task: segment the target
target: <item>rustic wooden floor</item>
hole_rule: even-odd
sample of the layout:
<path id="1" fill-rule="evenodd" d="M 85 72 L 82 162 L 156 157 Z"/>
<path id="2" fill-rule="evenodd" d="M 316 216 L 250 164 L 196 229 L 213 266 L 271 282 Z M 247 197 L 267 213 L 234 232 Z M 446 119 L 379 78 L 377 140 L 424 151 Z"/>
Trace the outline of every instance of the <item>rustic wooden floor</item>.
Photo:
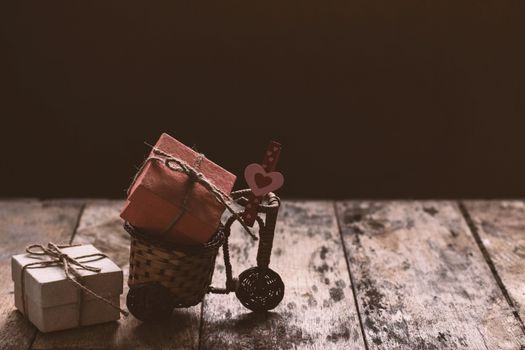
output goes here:
<path id="1" fill-rule="evenodd" d="M 265 315 L 254 315 L 243 308 L 233 295 L 208 295 L 200 305 L 175 312 L 169 322 L 153 325 L 140 323 L 131 316 L 118 322 L 42 335 L 14 309 L 9 256 L 23 251 L 28 243 L 50 241 L 92 243 L 108 254 L 127 272 L 129 242 L 118 215 L 122 201 L 55 201 L 13 200 L 0 202 L 0 349 L 284 349 L 525 349 L 525 205 L 523 201 L 411 202 L 407 201 L 373 202 L 289 201 L 284 203 L 280 213 L 272 264 L 286 282 L 286 296 L 277 309 Z M 255 244 L 239 231 L 232 234 L 231 251 L 235 275 L 255 264 Z M 219 256 L 214 279 L 215 286 L 224 282 L 224 267 Z"/>

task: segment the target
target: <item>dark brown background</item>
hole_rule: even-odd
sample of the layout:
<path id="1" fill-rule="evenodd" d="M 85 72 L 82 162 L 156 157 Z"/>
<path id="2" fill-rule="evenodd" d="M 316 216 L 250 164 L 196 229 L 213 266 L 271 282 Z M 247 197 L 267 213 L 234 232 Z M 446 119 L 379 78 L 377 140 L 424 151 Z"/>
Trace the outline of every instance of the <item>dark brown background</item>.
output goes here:
<path id="1" fill-rule="evenodd" d="M 0 6 L 0 101 L 2 162 L 0 196 L 75 197 L 122 196 L 136 167 L 147 151 L 142 141 L 153 142 L 165 130 L 238 175 L 251 162 L 259 160 L 270 137 L 284 143 L 280 167 L 288 180 L 281 194 L 288 197 L 516 197 L 525 195 L 524 131 L 525 105 L 525 1 L 311 0 L 225 1 L 67 1 L 3 2 Z"/>

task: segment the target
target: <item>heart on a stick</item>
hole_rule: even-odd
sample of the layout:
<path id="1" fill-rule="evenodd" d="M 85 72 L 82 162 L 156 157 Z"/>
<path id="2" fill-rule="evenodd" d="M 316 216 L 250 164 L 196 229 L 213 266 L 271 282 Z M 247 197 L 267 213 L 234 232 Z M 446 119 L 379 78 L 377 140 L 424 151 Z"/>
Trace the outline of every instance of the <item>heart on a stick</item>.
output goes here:
<path id="1" fill-rule="evenodd" d="M 246 166 L 244 173 L 245 179 L 250 188 L 255 196 L 259 197 L 276 190 L 282 186 L 284 182 L 284 176 L 279 172 L 266 172 L 263 167 L 259 164 L 254 163 Z"/>

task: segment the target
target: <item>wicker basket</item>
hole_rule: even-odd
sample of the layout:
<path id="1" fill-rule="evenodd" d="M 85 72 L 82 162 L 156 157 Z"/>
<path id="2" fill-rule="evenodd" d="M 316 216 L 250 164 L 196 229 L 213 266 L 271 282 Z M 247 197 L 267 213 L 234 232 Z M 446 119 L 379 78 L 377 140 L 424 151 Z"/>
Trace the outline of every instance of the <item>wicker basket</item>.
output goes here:
<path id="1" fill-rule="evenodd" d="M 282 301 L 284 293 L 284 283 L 278 274 L 269 267 L 276 221 L 281 201 L 275 194 L 270 193 L 265 196 L 264 201 L 259 207 L 259 212 L 265 214 L 265 221 L 258 214 L 256 218 L 259 226 L 259 246 L 257 254 L 257 265 L 241 273 L 237 279 L 233 277 L 230 259 L 228 241 L 231 226 L 238 218 L 232 215 L 217 231 L 210 241 L 203 245 L 185 246 L 162 241 L 141 232 L 127 222 L 123 225 L 131 237 L 129 284 L 130 289 L 127 296 L 127 305 L 130 312 L 137 318 L 143 321 L 154 321 L 170 317 L 174 307 L 189 307 L 199 304 L 207 293 L 227 294 L 234 291 L 243 305 L 253 311 L 267 311 L 273 309 Z M 210 286 L 212 279 L 218 250 L 222 245 L 223 249 L 226 283 L 224 288 L 217 288 Z M 232 198 L 241 206 L 247 206 L 250 190 L 239 190 L 231 193 Z"/>
<path id="2" fill-rule="evenodd" d="M 212 279 L 217 253 L 225 238 L 222 225 L 209 242 L 203 245 L 193 246 L 184 246 L 162 242 L 140 232 L 127 222 L 124 229 L 131 235 L 130 261 L 128 285 L 131 287 L 148 284 L 159 284 L 167 289 L 171 293 L 174 307 L 187 307 L 195 305 L 201 302 L 204 296 L 208 292 Z"/>

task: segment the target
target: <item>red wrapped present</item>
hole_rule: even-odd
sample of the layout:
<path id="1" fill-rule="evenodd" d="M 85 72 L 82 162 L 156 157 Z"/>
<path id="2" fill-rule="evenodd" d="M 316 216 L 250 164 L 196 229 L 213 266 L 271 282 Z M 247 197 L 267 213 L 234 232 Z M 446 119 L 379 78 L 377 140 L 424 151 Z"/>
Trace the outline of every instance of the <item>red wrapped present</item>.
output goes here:
<path id="1" fill-rule="evenodd" d="M 218 194 L 225 196 L 229 195 L 237 177 L 198 153 L 166 134 L 162 134 L 134 181 L 128 193 L 128 199 L 122 212 L 121 217 L 140 230 L 155 237 L 176 243 L 191 244 L 206 243 L 213 235 L 219 226 L 221 217 L 226 207 L 217 198 Z M 191 177 L 201 176 L 208 185 Z"/>

